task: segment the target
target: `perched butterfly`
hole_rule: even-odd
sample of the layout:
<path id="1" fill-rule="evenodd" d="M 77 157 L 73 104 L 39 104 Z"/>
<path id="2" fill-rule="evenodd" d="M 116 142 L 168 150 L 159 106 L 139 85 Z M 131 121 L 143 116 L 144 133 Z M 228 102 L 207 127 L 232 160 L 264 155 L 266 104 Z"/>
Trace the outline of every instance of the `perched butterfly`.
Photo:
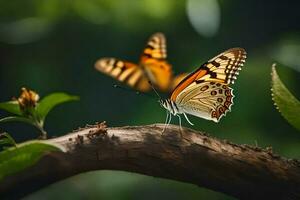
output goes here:
<path id="1" fill-rule="evenodd" d="M 166 44 L 166 40 L 164 34 L 160 33 L 154 33 L 149 39 L 140 59 L 139 64 L 135 64 L 127 61 L 123 61 L 115 58 L 102 58 L 98 60 L 95 64 L 95 68 L 101 72 L 111 76 L 121 82 L 125 83 L 131 87 L 137 90 L 144 92 L 149 91 L 151 88 L 149 81 L 157 88 L 161 91 L 169 91 L 174 88 L 174 85 L 179 82 L 184 78 L 183 74 L 173 78 L 173 74 L 171 65 L 166 61 L 167 55 Z"/>
<path id="2" fill-rule="evenodd" d="M 184 78 L 176 87 L 173 91 L 169 99 L 160 100 L 160 104 L 168 111 L 166 122 L 169 125 L 172 115 L 179 117 L 179 122 L 181 126 L 180 114 L 183 114 L 188 122 L 193 125 L 188 119 L 186 114 L 192 115 L 217 122 L 230 110 L 233 103 L 233 89 L 229 87 L 229 84 L 233 84 L 236 77 L 239 73 L 239 71 L 245 62 L 246 56 L 246 51 L 241 48 L 232 48 L 222 53 L 203 64 L 196 70 Z"/>

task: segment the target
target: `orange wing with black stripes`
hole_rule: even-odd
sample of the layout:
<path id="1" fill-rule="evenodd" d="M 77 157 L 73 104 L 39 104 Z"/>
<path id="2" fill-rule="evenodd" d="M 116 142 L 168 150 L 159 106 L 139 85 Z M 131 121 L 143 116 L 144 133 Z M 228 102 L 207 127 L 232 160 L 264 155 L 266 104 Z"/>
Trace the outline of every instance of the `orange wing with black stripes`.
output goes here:
<path id="1" fill-rule="evenodd" d="M 152 82 L 156 88 L 162 91 L 166 91 L 170 89 L 170 87 L 172 76 L 172 68 L 170 64 L 166 61 L 167 56 L 166 45 L 166 41 L 165 36 L 161 33 L 155 33 L 150 37 L 142 54 L 140 60 L 139 64 L 136 64 L 116 59 L 117 58 L 103 58 L 98 60 L 95 65 L 96 69 L 138 90 L 144 92 L 150 90 L 151 88 L 148 82 L 148 80 Z"/>
<path id="2" fill-rule="evenodd" d="M 172 68 L 170 64 L 166 61 L 167 56 L 166 41 L 164 34 L 160 33 L 155 33 L 150 37 L 144 50 L 141 56 L 140 63 L 140 64 L 144 70 L 149 79 L 154 85 L 157 88 L 162 91 L 167 91 L 169 90 L 171 86 L 172 72 Z"/>
<path id="3" fill-rule="evenodd" d="M 233 90 L 228 85 L 233 83 L 239 73 L 239 71 L 245 62 L 246 56 L 246 51 L 241 48 L 232 48 L 220 54 L 202 65 L 195 71 L 182 80 L 173 91 L 170 98 L 187 113 L 200 117 L 218 122 L 221 117 L 225 115 L 227 111 L 229 111 L 233 102 Z"/>
<path id="4" fill-rule="evenodd" d="M 150 85 L 149 85 L 147 77 L 145 75 L 143 70 L 137 65 L 133 63 L 120 60 L 113 58 L 102 58 L 95 63 L 95 68 L 100 71 L 104 73 L 109 75 L 117 80 L 126 84 L 131 87 L 143 92 L 146 91 L 150 90 Z"/>

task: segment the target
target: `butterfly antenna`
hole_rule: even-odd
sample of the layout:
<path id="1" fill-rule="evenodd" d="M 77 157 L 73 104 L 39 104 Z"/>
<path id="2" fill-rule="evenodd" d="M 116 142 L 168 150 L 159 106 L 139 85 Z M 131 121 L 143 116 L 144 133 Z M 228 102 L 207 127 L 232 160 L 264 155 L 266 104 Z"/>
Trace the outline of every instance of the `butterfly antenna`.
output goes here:
<path id="1" fill-rule="evenodd" d="M 135 92 L 135 94 L 139 95 L 143 95 L 147 97 L 156 98 L 156 97 L 147 93 L 142 92 L 135 90 L 120 86 L 121 85 L 114 84 L 113 87 L 116 88 L 131 92 Z"/>
<path id="2" fill-rule="evenodd" d="M 154 87 L 151 81 L 149 79 L 148 82 L 153 90 L 159 98 L 160 99 L 162 99 L 158 92 L 157 91 Z"/>

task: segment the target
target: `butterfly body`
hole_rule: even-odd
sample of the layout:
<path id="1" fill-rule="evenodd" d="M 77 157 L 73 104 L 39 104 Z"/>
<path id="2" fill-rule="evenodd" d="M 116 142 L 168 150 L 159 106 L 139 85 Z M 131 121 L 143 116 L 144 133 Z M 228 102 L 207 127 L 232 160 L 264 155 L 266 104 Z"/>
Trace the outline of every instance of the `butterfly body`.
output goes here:
<path id="1" fill-rule="evenodd" d="M 198 117 L 217 122 L 230 111 L 233 104 L 233 89 L 229 87 L 229 84 L 233 84 L 235 79 L 244 63 L 245 62 L 246 54 L 245 50 L 241 48 L 232 48 L 220 54 L 202 65 L 196 70 L 187 76 L 176 86 L 169 99 L 164 100 L 160 100 L 160 104 L 171 114 L 179 117 L 182 113 L 190 124 L 191 124 L 186 115 L 187 114 L 193 115 Z"/>
<path id="2" fill-rule="evenodd" d="M 159 101 L 160 105 L 165 108 L 165 109 L 169 111 L 169 113 L 170 113 L 175 116 L 179 114 L 182 114 L 183 112 L 180 106 L 180 110 L 179 108 L 174 101 L 172 101 L 169 99 L 162 99 L 160 100 Z"/>
<path id="3" fill-rule="evenodd" d="M 164 61 L 158 61 L 154 59 L 149 59 L 145 61 L 140 63 L 140 66 L 147 77 L 154 85 L 162 91 L 168 91 L 170 87 L 173 76 L 173 73 L 168 62 Z"/>

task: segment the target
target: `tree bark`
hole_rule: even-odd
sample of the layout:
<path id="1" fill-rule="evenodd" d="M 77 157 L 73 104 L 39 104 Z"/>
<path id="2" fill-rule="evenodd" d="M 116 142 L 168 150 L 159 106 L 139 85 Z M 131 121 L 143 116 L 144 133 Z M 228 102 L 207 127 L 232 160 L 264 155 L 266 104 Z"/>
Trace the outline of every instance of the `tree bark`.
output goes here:
<path id="1" fill-rule="evenodd" d="M 48 185 L 76 174 L 88 171 L 106 169 L 130 171 L 156 177 L 160 177 L 190 183 L 224 193 L 240 199 L 300 199 L 300 165 L 297 160 L 285 159 L 272 153 L 271 149 L 263 149 L 246 145 L 238 145 L 211 137 L 206 134 L 185 128 L 181 132 L 178 126 L 170 125 L 162 136 L 163 124 L 157 124 L 143 126 L 108 128 L 101 124 L 94 127 L 88 127 L 54 139 L 48 139 L 47 143 L 61 146 L 65 152 L 51 152 L 42 157 L 35 165 L 5 179 L 0 184 L 0 193 L 3 198 L 19 198 Z"/>

